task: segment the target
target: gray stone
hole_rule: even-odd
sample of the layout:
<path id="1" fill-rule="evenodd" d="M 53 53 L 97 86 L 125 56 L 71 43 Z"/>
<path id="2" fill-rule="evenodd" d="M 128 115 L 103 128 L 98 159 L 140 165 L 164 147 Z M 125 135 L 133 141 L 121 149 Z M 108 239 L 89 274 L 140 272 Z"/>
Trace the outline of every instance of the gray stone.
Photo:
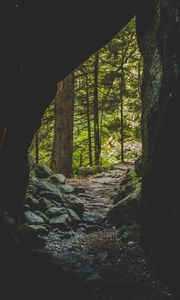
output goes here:
<path id="1" fill-rule="evenodd" d="M 69 194 L 74 192 L 75 190 L 75 188 L 71 185 L 67 184 L 61 185 L 63 184 L 60 184 L 56 185 L 57 187 L 60 191 L 61 192 L 65 194 Z"/>
<path id="2" fill-rule="evenodd" d="M 51 203 L 56 207 L 60 207 L 58 208 L 62 207 L 62 203 L 58 202 L 54 200 L 51 200 Z"/>
<path id="3" fill-rule="evenodd" d="M 78 225 L 81 221 L 80 217 L 79 217 L 75 211 L 71 209 L 69 209 L 67 210 L 70 216 L 72 224 L 74 225 Z"/>
<path id="4" fill-rule="evenodd" d="M 50 178 L 50 181 L 55 184 L 65 184 L 66 178 L 63 174 L 54 174 L 56 175 L 52 175 Z"/>
<path id="5" fill-rule="evenodd" d="M 107 215 L 107 217 L 109 221 L 117 226 L 121 226 L 126 225 L 134 221 L 138 221 L 140 216 L 140 194 L 138 189 L 137 189 L 115 205 L 110 209 Z"/>
<path id="6" fill-rule="evenodd" d="M 127 196 L 135 191 L 139 193 L 141 192 L 141 183 L 142 179 L 138 177 L 134 170 L 129 170 L 131 171 L 128 171 L 126 178 L 122 181 L 119 187 L 116 192 L 117 193 L 113 195 L 113 204 L 116 204 L 122 200 Z"/>
<path id="7" fill-rule="evenodd" d="M 83 217 L 83 221 L 90 224 L 99 224 L 103 222 L 105 218 L 101 213 L 85 212 L 84 211 Z"/>
<path id="8" fill-rule="evenodd" d="M 28 197 L 28 194 L 33 195 L 37 193 L 37 184 L 29 184 L 27 190 L 27 194 L 26 194 Z"/>
<path id="9" fill-rule="evenodd" d="M 30 211 L 25 211 L 27 212 L 24 212 L 25 219 L 28 224 L 31 225 L 40 225 L 44 223 L 43 219 L 42 218 L 38 216 L 34 213 Z"/>
<path id="10" fill-rule="evenodd" d="M 35 173 L 38 178 L 47 178 L 51 176 L 52 174 L 53 176 L 53 171 L 47 166 L 43 164 L 36 164 L 34 170 L 35 168 Z"/>
<path id="11" fill-rule="evenodd" d="M 66 213 L 67 212 L 65 208 L 61 207 L 63 208 L 53 207 L 51 208 L 49 208 L 46 212 L 47 216 L 51 218 L 54 217 L 59 216 Z"/>
<path id="12" fill-rule="evenodd" d="M 54 192 L 59 193 L 59 189 L 52 183 L 46 180 L 40 180 L 38 184 L 37 189 L 39 193 L 42 191 Z"/>
<path id="13" fill-rule="evenodd" d="M 49 224 L 54 227 L 62 229 L 68 229 L 68 226 L 71 222 L 71 220 L 68 214 L 62 214 L 64 215 L 54 217 L 50 219 Z"/>
<path id="14" fill-rule="evenodd" d="M 49 200 L 54 200 L 58 202 L 62 202 L 62 195 L 60 191 L 56 192 L 58 191 L 51 191 L 53 192 L 47 191 L 42 191 L 41 193 L 40 191 L 40 196 Z"/>
<path id="15" fill-rule="evenodd" d="M 29 227 L 35 230 L 37 234 L 42 235 L 47 235 L 48 233 L 48 228 L 47 230 L 46 226 L 40 225 L 28 225 Z"/>
<path id="16" fill-rule="evenodd" d="M 51 207 L 52 207 L 56 206 L 49 200 L 45 198 L 41 198 L 39 201 L 40 204 L 39 209 L 40 210 L 44 212 Z"/>
<path id="17" fill-rule="evenodd" d="M 81 193 L 85 193 L 86 191 L 84 187 L 82 186 L 75 186 L 75 191 L 73 191 L 77 194 Z"/>
<path id="18" fill-rule="evenodd" d="M 37 210 L 36 212 L 35 210 L 35 214 L 42 218 L 45 223 L 48 223 L 49 222 L 49 218 L 42 212 Z"/>
<path id="19" fill-rule="evenodd" d="M 38 200 L 32 196 L 31 195 L 27 195 L 29 196 L 26 196 L 25 202 L 34 210 L 38 209 L 39 207 L 39 200 Z"/>
<path id="20" fill-rule="evenodd" d="M 63 204 L 64 206 L 73 210 L 77 213 L 79 217 L 83 217 L 82 216 L 84 212 L 84 205 L 82 200 L 78 198 L 74 197 L 72 198 L 67 197 L 63 200 Z"/>
<path id="21" fill-rule="evenodd" d="M 32 209 L 31 208 L 28 204 L 25 204 L 24 207 L 24 211 L 28 211 Z"/>

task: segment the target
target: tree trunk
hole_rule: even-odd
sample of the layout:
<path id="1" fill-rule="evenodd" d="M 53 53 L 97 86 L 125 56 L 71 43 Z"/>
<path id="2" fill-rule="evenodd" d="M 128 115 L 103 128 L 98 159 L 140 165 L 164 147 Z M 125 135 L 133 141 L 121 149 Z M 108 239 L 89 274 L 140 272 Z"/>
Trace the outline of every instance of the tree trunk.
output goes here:
<path id="1" fill-rule="evenodd" d="M 176 277 L 180 267 L 180 215 L 179 186 L 180 148 L 179 138 L 180 120 L 180 101 L 179 101 L 180 89 L 180 5 L 179 1 L 172 0 L 162 1 L 157 1 L 157 6 L 147 12 L 145 19 L 140 15 L 137 23 L 139 44 L 144 58 L 144 76 L 142 90 L 142 106 L 143 104 L 142 119 L 143 153 L 143 181 L 142 194 L 143 216 L 142 224 L 143 226 L 143 242 L 146 252 L 154 266 L 167 281 L 175 288 L 179 290 L 179 277 Z M 148 20 L 146 26 L 144 20 Z"/>
<path id="2" fill-rule="evenodd" d="M 89 161 L 89 165 L 91 166 L 93 165 L 92 152 L 92 143 L 91 128 L 90 111 L 89 94 L 89 87 L 88 80 L 88 76 L 86 73 L 86 111 L 87 121 L 88 137 L 88 145 Z"/>
<path id="3" fill-rule="evenodd" d="M 73 144 L 73 126 L 74 104 L 74 78 L 73 74 L 71 74 L 58 84 L 58 92 L 55 98 L 55 118 L 54 137 L 54 141 L 53 145 L 51 166 L 53 171 L 56 173 L 60 173 L 64 174 L 68 178 L 72 176 L 72 166 Z"/>
<path id="4" fill-rule="evenodd" d="M 94 141 L 95 159 L 95 165 L 99 165 L 100 163 L 100 151 L 101 153 L 100 146 L 99 127 L 99 95 L 98 90 L 99 72 L 99 55 L 98 51 L 95 55 L 94 68 Z"/>
<path id="5" fill-rule="evenodd" d="M 124 162 L 124 93 L 125 83 L 124 72 L 122 71 L 121 81 L 120 88 L 120 120 L 121 118 L 120 122 L 121 124 L 120 130 L 120 134 L 121 150 L 121 161 Z"/>

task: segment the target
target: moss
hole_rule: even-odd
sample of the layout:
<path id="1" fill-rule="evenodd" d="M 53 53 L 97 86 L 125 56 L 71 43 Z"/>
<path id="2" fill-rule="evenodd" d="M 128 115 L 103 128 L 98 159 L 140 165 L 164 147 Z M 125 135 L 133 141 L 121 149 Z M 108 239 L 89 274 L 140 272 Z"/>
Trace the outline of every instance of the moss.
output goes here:
<path id="1" fill-rule="evenodd" d="M 133 193 L 137 194 L 141 192 L 141 177 L 138 177 L 137 173 L 133 170 L 129 170 L 131 171 L 128 171 L 126 178 L 122 181 L 120 185 L 118 191 L 117 189 L 115 196 L 114 194 L 114 199 L 113 203 L 116 204 L 121 201 L 127 196 L 132 193 Z"/>

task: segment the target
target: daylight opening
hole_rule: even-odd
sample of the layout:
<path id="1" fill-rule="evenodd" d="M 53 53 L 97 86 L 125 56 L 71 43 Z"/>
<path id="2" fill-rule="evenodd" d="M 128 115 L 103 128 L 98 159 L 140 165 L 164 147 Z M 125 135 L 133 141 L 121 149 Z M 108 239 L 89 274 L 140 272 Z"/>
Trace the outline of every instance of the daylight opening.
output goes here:
<path id="1" fill-rule="evenodd" d="M 140 98 L 143 66 L 142 58 L 138 48 L 136 37 L 135 20 L 132 20 L 111 42 L 102 49 L 93 55 L 63 81 L 58 84 L 58 89 L 56 97 L 50 106 L 46 111 L 43 118 L 41 127 L 34 139 L 30 149 L 32 156 L 36 157 L 36 162 L 47 164 L 56 173 L 61 173 L 68 177 L 91 174 L 99 170 L 108 168 L 111 166 L 120 162 L 131 162 L 138 158 L 141 154 L 141 102 Z"/>

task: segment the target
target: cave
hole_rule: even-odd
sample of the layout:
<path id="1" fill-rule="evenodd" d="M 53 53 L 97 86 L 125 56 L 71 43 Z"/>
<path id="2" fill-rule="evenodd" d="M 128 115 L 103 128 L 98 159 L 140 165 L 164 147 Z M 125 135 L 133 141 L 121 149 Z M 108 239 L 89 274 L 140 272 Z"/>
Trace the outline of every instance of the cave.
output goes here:
<path id="1" fill-rule="evenodd" d="M 179 253 L 179 225 L 180 221 L 179 212 L 178 186 L 179 154 L 180 148 L 178 139 L 180 116 L 179 94 L 180 66 L 180 5 L 178 1 L 172 0 L 154 0 L 142 5 L 139 1 L 125 0 L 110 5 L 103 3 L 103 7 L 97 4 L 82 6 L 78 3 L 58 3 L 58 1 L 28 1 L 25 5 L 24 1 L 3 0 L 0 4 L 0 76 L 1 80 L 0 99 L 0 213 L 8 212 L 18 223 L 21 215 L 23 197 L 27 186 L 29 171 L 27 153 L 35 133 L 40 125 L 40 120 L 45 110 L 56 93 L 56 84 L 77 67 L 81 62 L 103 46 L 118 32 L 123 28 L 132 17 L 137 16 L 137 34 L 139 47 L 144 59 L 144 76 L 142 88 L 143 181 L 142 186 L 142 245 L 149 262 L 162 278 L 178 293 L 179 287 L 179 277 L 175 274 L 179 273 L 180 262 Z M 5 282 L 16 283 L 16 288 L 26 272 L 26 263 L 30 268 L 31 256 L 29 250 L 16 248 L 13 251 L 12 240 L 16 239 L 13 232 L 17 230 L 8 227 L 1 219 L 1 262 L 3 266 Z M 52 269 L 47 263 L 45 268 L 43 259 L 39 260 L 35 258 L 41 269 L 41 274 L 47 270 L 57 273 L 61 270 Z M 23 260 L 25 266 L 18 272 L 19 264 Z M 9 260 L 10 270 L 2 262 Z M 41 284 L 47 283 L 44 276 Z M 9 272 L 12 268 L 12 272 L 9 278 Z M 8 177 L 12 177 L 11 184 Z"/>

